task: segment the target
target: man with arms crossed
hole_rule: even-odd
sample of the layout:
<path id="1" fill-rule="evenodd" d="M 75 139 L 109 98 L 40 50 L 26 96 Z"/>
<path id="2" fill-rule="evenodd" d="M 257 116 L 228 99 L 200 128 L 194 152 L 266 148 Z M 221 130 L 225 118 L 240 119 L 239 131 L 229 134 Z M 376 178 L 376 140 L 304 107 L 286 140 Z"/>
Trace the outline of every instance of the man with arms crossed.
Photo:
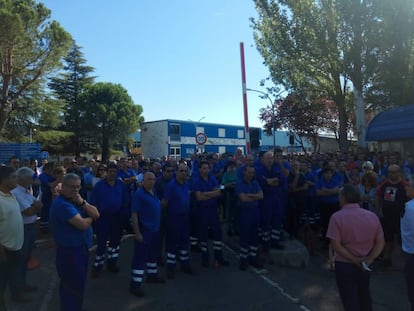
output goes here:
<path id="1" fill-rule="evenodd" d="M 81 186 L 81 180 L 79 176 L 73 173 L 69 173 L 63 179 L 61 193 L 53 202 L 51 208 L 49 221 L 56 244 L 56 266 L 60 281 L 60 305 L 62 311 L 81 311 L 82 307 L 87 271 L 89 253 L 88 248 L 92 246 L 92 230 L 91 223 L 99 217 L 99 213 L 96 208 L 85 201 L 79 193 Z"/>
<path id="2" fill-rule="evenodd" d="M 340 203 L 342 208 L 331 216 L 326 236 L 330 239 L 332 248 L 335 253 L 335 270 L 336 280 L 342 303 L 345 311 L 368 311 L 372 310 L 372 305 L 369 287 L 370 274 L 370 270 L 369 266 L 381 252 L 384 246 L 384 238 L 382 228 L 378 217 L 373 213 L 364 209 L 359 206 L 360 198 L 360 193 L 358 189 L 351 184 L 347 184 L 340 192 Z"/>

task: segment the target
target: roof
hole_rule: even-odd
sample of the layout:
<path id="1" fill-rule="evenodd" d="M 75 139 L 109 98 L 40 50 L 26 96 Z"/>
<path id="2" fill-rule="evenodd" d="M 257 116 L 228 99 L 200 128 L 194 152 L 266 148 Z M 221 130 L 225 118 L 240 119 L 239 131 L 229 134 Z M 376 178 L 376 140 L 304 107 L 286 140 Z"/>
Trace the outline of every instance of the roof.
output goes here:
<path id="1" fill-rule="evenodd" d="M 378 114 L 374 118 L 370 123 L 367 130 L 366 141 L 390 141 L 410 139 L 414 139 L 414 105 L 405 105 L 400 107 L 389 109 Z"/>

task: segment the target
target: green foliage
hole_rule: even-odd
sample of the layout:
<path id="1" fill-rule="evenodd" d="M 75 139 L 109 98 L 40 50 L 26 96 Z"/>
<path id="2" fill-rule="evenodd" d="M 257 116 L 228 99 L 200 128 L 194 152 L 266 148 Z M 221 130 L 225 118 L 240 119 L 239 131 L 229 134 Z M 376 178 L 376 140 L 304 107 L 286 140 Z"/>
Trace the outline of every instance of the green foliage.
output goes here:
<path id="1" fill-rule="evenodd" d="M 1 87 L 0 100 L 0 136 L 9 120 L 11 112 L 16 112 L 15 118 L 24 110 L 25 101 L 19 100 L 41 85 L 42 77 L 56 69 L 60 64 L 60 60 L 68 51 L 71 41 L 70 35 L 55 21 L 50 21 L 50 11 L 41 3 L 37 3 L 32 0 L 0 0 L 0 18 L 2 25 L 0 29 L 0 83 Z"/>
<path id="2" fill-rule="evenodd" d="M 33 141 L 41 143 L 42 149 L 47 150 L 53 154 L 65 154 L 70 153 L 71 149 L 70 148 L 70 141 L 73 133 L 68 132 L 64 131 L 54 130 L 41 131 L 36 129 L 36 131 L 33 131 Z"/>
<path id="3" fill-rule="evenodd" d="M 107 161 L 110 155 L 110 145 L 119 141 L 127 141 L 129 135 L 133 133 L 138 129 L 139 125 L 143 120 L 142 113 L 142 106 L 134 104 L 126 89 L 118 84 L 100 82 L 89 86 L 82 96 L 82 101 L 84 109 L 81 113 L 82 117 L 82 124 L 84 124 L 85 128 L 91 136 L 99 141 L 102 148 L 102 160 Z"/>
<path id="4" fill-rule="evenodd" d="M 87 151 L 89 147 L 84 142 L 88 134 L 85 130 L 84 124 L 82 124 L 82 112 L 84 109 L 83 104 L 80 97 L 88 85 L 91 85 L 94 81 L 95 77 L 89 75 L 94 71 L 94 68 L 86 65 L 86 60 L 83 56 L 80 45 L 79 47 L 74 41 L 68 54 L 64 59 L 65 64 L 62 71 L 58 75 L 50 80 L 49 86 L 53 91 L 54 95 L 60 100 L 65 103 L 65 108 L 63 113 L 64 129 L 73 132 L 72 140 L 70 144 L 72 153 L 79 156 L 81 152 Z"/>
<path id="5" fill-rule="evenodd" d="M 370 0 L 366 1 L 355 0 L 343 1 L 309 0 L 254 0 L 259 17 L 251 20 L 258 49 L 270 71 L 272 81 L 276 86 L 280 85 L 290 93 L 298 94 L 304 98 L 327 98 L 335 102 L 338 112 L 340 150 L 347 151 L 347 133 L 350 118 L 355 124 L 355 108 L 349 110 L 348 103 L 351 91 L 356 90 L 371 105 L 387 105 L 404 104 L 414 100 L 414 92 L 411 86 L 414 81 L 414 39 L 414 4 L 411 0 L 381 1 Z"/>

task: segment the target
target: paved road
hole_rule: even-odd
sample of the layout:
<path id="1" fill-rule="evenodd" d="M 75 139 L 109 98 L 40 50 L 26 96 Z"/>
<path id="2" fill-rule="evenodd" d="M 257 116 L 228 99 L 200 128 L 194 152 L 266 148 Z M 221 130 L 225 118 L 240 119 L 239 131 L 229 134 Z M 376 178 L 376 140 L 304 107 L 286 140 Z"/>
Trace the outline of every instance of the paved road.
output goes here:
<path id="1" fill-rule="evenodd" d="M 251 270 L 243 272 L 238 270 L 237 255 L 230 247 L 226 247 L 225 254 L 232 266 L 217 269 L 200 267 L 200 254 L 192 254 L 193 265 L 197 272 L 196 276 L 184 275 L 178 272 L 175 280 L 168 280 L 166 284 L 144 284 L 145 298 L 136 298 L 128 293 L 130 260 L 132 253 L 132 237 L 123 239 L 121 250 L 120 259 L 121 273 L 114 275 L 105 272 L 99 280 L 88 279 L 84 307 L 89 311 L 131 310 L 154 311 L 160 310 L 171 311 L 208 311 L 235 310 L 239 311 L 302 310 L 341 310 L 333 273 L 327 270 L 323 256 L 312 256 L 309 267 L 297 269 L 268 265 L 266 271 Z M 59 310 L 58 299 L 58 280 L 55 272 L 53 243 L 49 237 L 40 236 L 35 253 L 42 265 L 34 271 L 29 272 L 29 283 L 39 285 L 39 290 L 31 295 L 33 299 L 31 303 L 24 305 L 11 305 L 11 311 L 50 311 Z M 390 310 L 409 310 L 402 273 L 399 269 L 372 274 L 372 291 L 375 311 Z M 233 241 L 227 241 L 226 245 L 234 245 Z"/>

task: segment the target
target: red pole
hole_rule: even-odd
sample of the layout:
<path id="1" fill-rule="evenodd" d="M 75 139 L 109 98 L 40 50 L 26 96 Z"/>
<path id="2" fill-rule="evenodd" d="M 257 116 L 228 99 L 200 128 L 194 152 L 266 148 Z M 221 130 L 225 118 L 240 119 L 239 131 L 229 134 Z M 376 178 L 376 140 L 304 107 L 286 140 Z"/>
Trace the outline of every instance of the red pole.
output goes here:
<path id="1" fill-rule="evenodd" d="M 248 109 L 247 100 L 246 79 L 245 67 L 244 50 L 244 45 L 242 41 L 240 44 L 241 68 L 242 78 L 243 103 L 244 111 L 245 138 L 246 140 L 246 153 L 249 154 L 251 153 L 250 146 L 250 138 L 248 120 Z"/>

